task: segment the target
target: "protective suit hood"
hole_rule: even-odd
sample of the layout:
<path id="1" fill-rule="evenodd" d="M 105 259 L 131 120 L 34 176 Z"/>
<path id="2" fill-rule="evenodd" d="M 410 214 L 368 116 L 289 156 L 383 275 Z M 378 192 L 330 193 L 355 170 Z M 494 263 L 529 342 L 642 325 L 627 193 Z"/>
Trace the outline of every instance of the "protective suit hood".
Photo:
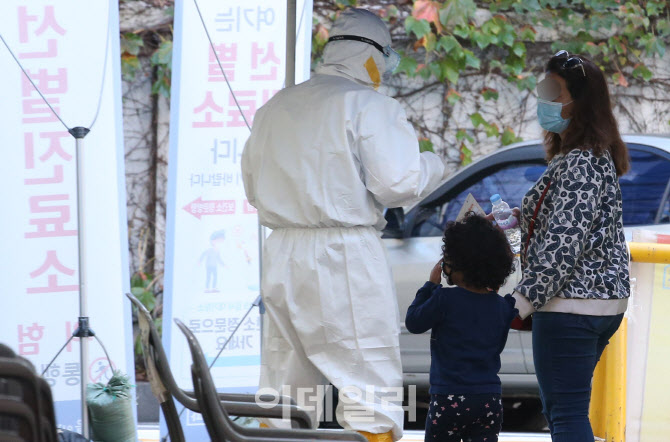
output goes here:
<path id="1" fill-rule="evenodd" d="M 321 74 L 344 76 L 368 87 L 378 87 L 381 83 L 381 78 L 386 66 L 386 62 L 382 53 L 370 44 L 354 41 L 335 41 L 326 44 L 323 56 L 323 64 L 315 70 Z M 385 23 L 375 14 L 367 10 L 355 8 L 349 8 L 341 13 L 330 30 L 330 36 L 347 35 L 354 35 L 368 38 L 376 42 L 383 47 L 391 44 L 391 36 Z"/>

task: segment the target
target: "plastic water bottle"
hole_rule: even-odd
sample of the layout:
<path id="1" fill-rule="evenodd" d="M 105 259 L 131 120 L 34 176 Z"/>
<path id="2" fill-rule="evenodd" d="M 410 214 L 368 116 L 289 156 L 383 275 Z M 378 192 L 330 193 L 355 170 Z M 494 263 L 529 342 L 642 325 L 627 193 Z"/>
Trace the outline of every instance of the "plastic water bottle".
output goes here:
<path id="1" fill-rule="evenodd" d="M 492 210 L 495 220 L 498 225 L 505 233 L 513 253 L 518 254 L 520 250 L 521 242 L 521 234 L 518 225 L 518 221 L 507 203 L 502 200 L 499 194 L 494 194 L 490 199 L 493 206 Z"/>

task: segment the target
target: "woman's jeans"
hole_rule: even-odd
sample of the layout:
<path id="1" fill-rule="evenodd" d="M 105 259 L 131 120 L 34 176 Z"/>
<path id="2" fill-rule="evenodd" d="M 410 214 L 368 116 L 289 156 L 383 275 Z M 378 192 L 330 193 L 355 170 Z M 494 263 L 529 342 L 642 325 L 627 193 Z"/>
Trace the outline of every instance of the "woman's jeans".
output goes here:
<path id="1" fill-rule="evenodd" d="M 613 316 L 594 316 L 549 312 L 536 312 L 533 316 L 533 356 L 543 407 L 543 412 L 548 422 L 553 442 L 593 442 L 594 437 L 588 417 L 592 378 L 596 365 L 609 341 L 621 323 L 624 314 Z"/>

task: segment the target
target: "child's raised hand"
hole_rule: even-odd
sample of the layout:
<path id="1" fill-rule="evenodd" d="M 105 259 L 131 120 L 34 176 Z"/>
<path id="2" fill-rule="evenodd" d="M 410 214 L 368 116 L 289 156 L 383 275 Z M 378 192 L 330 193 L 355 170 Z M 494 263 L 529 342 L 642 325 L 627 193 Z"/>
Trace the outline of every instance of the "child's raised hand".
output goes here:
<path id="1" fill-rule="evenodd" d="M 429 281 L 435 284 L 440 284 L 442 276 L 441 277 L 442 271 L 442 259 L 435 264 L 435 265 L 431 271 Z"/>

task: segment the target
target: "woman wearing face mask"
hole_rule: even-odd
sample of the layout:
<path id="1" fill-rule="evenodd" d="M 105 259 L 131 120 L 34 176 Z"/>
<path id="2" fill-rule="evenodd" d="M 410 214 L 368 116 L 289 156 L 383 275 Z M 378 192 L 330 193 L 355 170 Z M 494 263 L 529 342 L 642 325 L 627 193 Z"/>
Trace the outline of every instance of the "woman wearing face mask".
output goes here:
<path id="1" fill-rule="evenodd" d="M 533 313 L 533 343 L 534 361 L 546 419 L 554 442 L 592 442 L 594 438 L 588 418 L 592 374 L 604 348 L 621 323 L 629 295 L 629 258 L 623 230 L 621 193 L 618 178 L 629 170 L 629 156 L 613 115 L 606 80 L 598 67 L 586 58 L 560 51 L 551 58 L 546 67 L 546 78 L 538 84 L 538 116 L 541 126 L 546 130 L 545 143 L 549 164 L 546 171 L 524 197 L 520 215 L 522 234 L 522 277 L 513 294 L 522 319 Z"/>

